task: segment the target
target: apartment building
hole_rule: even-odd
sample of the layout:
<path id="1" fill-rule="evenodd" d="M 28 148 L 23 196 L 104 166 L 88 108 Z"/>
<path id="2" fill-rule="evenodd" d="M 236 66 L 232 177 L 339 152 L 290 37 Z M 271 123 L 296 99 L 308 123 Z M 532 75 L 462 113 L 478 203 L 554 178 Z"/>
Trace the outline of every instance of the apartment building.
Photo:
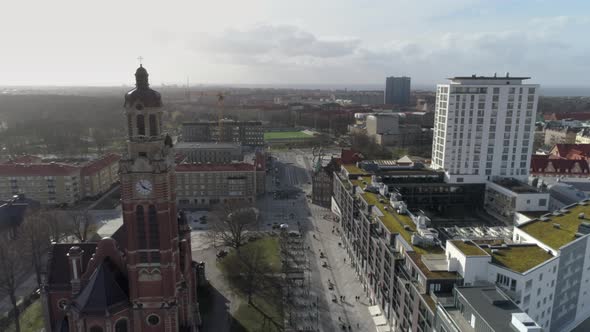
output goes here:
<path id="1" fill-rule="evenodd" d="M 182 207 L 204 207 L 236 201 L 255 202 L 258 191 L 265 189 L 263 188 L 257 189 L 257 169 L 255 165 L 244 163 L 218 164 L 195 164 L 185 163 L 176 166 L 176 192 L 178 205 Z"/>
<path id="2" fill-rule="evenodd" d="M 552 146 L 556 144 L 572 144 L 577 143 L 577 134 L 581 130 L 577 128 L 565 127 L 553 127 L 551 128 L 546 128 L 544 132 L 544 142 L 545 146 Z"/>
<path id="3" fill-rule="evenodd" d="M 385 98 L 385 104 L 393 105 L 406 106 L 410 104 L 410 96 L 411 78 L 406 76 L 398 77 L 392 77 L 386 77 Z"/>
<path id="4" fill-rule="evenodd" d="M 6 200 L 11 198 L 15 195 L 22 194 L 29 198 L 37 201 L 44 205 L 51 205 L 64 204 L 71 205 L 83 197 L 83 187 L 81 183 L 81 171 L 80 167 L 66 164 L 58 163 L 15 164 L 9 163 L 7 164 L 0 164 L 0 199 Z"/>
<path id="5" fill-rule="evenodd" d="M 118 180 L 119 154 L 107 154 L 97 159 L 81 164 L 48 162 L 44 162 L 39 158 L 27 157 L 26 159 L 20 158 L 0 165 L 0 199 L 7 199 L 17 194 L 25 194 L 28 198 L 38 201 L 43 205 L 54 205 L 65 204 L 70 205 L 85 197 L 95 197 L 108 191 Z"/>
<path id="6" fill-rule="evenodd" d="M 120 155 L 114 154 L 108 154 L 96 160 L 93 160 L 82 166 L 80 174 L 81 176 L 83 188 L 83 197 L 96 197 L 108 191 L 113 185 L 119 181 L 119 175 L 118 177 Z"/>
<path id="7" fill-rule="evenodd" d="M 549 312 L 553 295 L 548 292 L 545 286 L 555 282 L 553 272 L 556 265 L 555 255 L 534 243 L 521 243 L 510 238 L 478 240 L 478 242 L 460 240 L 444 241 L 439 237 L 440 231 L 435 226 L 437 221 L 429 219 L 421 210 L 438 211 L 443 217 L 443 222 L 449 222 L 449 214 L 452 210 L 457 215 L 474 213 L 468 209 L 481 210 L 486 192 L 487 184 L 448 183 L 444 181 L 445 172 L 404 167 L 367 171 L 367 165 L 360 163 L 356 165 L 343 165 L 341 171 L 334 173 L 334 189 L 332 210 L 339 216 L 343 233 L 344 243 L 357 267 L 357 273 L 368 290 L 368 295 L 374 303 L 379 305 L 393 330 L 434 331 L 438 315 L 447 314 L 458 301 L 454 298 L 458 287 L 473 287 L 492 284 L 502 296 L 508 297 L 521 308 L 514 313 L 520 313 L 514 324 L 521 325 L 534 319 L 540 325 L 528 326 L 538 328 L 522 331 L 538 331 L 541 326 L 546 327 L 551 325 Z M 501 331 L 496 324 L 493 330 Z M 467 228 L 473 224 L 463 223 Z M 472 303 L 476 307 L 482 304 Z"/>
<path id="8" fill-rule="evenodd" d="M 522 83 L 529 77 L 510 77 L 507 73 L 506 77 L 491 77 L 475 76 L 450 78 L 450 83 L 437 85 L 434 133 L 432 152 L 432 168 L 444 170 L 449 182 L 483 182 L 495 176 L 512 177 L 522 180 L 527 180 L 530 162 L 529 156 L 532 151 L 534 128 L 537 106 L 539 85 Z"/>
<path id="9" fill-rule="evenodd" d="M 264 146 L 264 132 L 261 121 L 236 121 L 228 119 L 223 119 L 218 121 L 190 122 L 182 124 L 182 140 L 185 142 L 219 142 L 234 143 L 247 146 Z"/>

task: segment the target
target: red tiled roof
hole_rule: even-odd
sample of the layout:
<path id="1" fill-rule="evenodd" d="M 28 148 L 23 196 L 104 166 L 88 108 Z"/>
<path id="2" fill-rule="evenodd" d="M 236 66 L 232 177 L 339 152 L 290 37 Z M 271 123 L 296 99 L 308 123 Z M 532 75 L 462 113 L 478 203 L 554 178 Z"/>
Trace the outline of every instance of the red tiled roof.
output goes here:
<path id="1" fill-rule="evenodd" d="M 41 164 L 0 164 L 0 176 L 62 176 L 74 174 L 79 172 L 80 168 L 76 166 L 58 163 L 43 163 Z"/>
<path id="2" fill-rule="evenodd" d="M 545 114 L 544 117 L 545 120 L 557 120 L 570 119 L 583 121 L 588 120 L 590 120 L 590 112 L 567 112 L 565 113 L 557 113 Z"/>
<path id="3" fill-rule="evenodd" d="M 356 151 L 352 149 L 342 149 L 341 153 L 341 157 L 339 161 L 340 162 L 344 164 L 355 164 L 355 163 L 363 160 L 364 159 L 361 153 Z"/>
<path id="4" fill-rule="evenodd" d="M 32 155 L 23 155 L 21 156 L 17 156 L 6 162 L 6 163 L 19 164 L 27 164 L 41 162 L 42 158 Z"/>
<path id="5" fill-rule="evenodd" d="M 584 159 L 578 160 L 558 159 L 554 159 L 547 155 L 533 155 L 531 159 L 531 163 L 530 170 L 533 174 L 537 173 L 550 174 L 587 174 L 590 172 L 590 168 L 587 161 Z M 550 165 L 555 171 L 548 171 L 547 169 Z M 575 170 L 575 167 L 579 167 L 579 170 Z"/>
<path id="6" fill-rule="evenodd" d="M 180 164 L 175 167 L 176 172 L 211 172 L 216 171 L 220 172 L 243 171 L 254 171 L 254 165 L 245 163 L 221 164 L 208 164 L 186 163 L 184 164 Z"/>
<path id="7" fill-rule="evenodd" d="M 590 144 L 556 144 L 551 151 L 551 153 L 560 157 L 568 159 L 581 159 L 590 156 Z"/>
<path id="8" fill-rule="evenodd" d="M 109 153 L 98 159 L 92 161 L 83 166 L 81 171 L 81 175 L 84 176 L 92 175 L 98 172 L 114 163 L 119 161 L 121 157 L 119 154 Z"/>

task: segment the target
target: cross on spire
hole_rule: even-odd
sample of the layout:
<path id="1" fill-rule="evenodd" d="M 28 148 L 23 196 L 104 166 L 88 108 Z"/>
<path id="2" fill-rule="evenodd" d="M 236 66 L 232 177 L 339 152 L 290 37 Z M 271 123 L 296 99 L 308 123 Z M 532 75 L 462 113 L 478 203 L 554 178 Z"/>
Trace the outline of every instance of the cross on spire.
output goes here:
<path id="1" fill-rule="evenodd" d="M 141 56 L 140 56 L 136 59 L 138 59 L 140 66 L 142 66 L 142 60 L 145 59 Z"/>

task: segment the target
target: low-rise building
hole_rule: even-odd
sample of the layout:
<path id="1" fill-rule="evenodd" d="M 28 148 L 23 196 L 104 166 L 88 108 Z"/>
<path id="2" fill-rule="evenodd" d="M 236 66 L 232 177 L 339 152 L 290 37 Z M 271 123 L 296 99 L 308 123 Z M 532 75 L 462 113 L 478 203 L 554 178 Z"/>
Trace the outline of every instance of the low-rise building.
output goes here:
<path id="1" fill-rule="evenodd" d="M 242 162 L 244 157 L 241 145 L 234 143 L 223 143 L 201 142 L 179 142 L 174 146 L 175 152 L 184 156 L 185 156 L 185 161 L 189 163 L 210 163 L 214 164 L 225 163 L 229 163 L 237 161 Z"/>
<path id="2" fill-rule="evenodd" d="M 100 158 L 89 162 L 81 167 L 81 176 L 83 188 L 83 197 L 95 197 L 108 191 L 113 185 L 119 181 L 118 171 L 120 156 L 116 154 L 108 154 Z"/>
<path id="3" fill-rule="evenodd" d="M 533 187 L 527 184 L 511 178 L 500 178 L 486 183 L 486 190 L 484 204 L 486 211 L 491 214 L 510 223 L 514 220 L 515 212 L 542 211 L 548 211 L 549 207 L 549 193 L 538 188 Z"/>
<path id="4" fill-rule="evenodd" d="M 206 207 L 219 204 L 225 204 L 232 201 L 242 201 L 250 203 L 254 203 L 257 195 L 257 171 L 255 165 L 244 163 L 218 164 L 200 164 L 184 163 L 176 166 L 176 192 L 178 205 L 182 207 Z"/>
<path id="5" fill-rule="evenodd" d="M 572 144 L 576 143 L 577 132 L 580 130 L 574 128 L 568 127 L 559 127 L 557 128 L 546 128 L 544 132 L 545 137 L 544 138 L 544 144 L 547 146 L 552 146 L 556 144 Z"/>

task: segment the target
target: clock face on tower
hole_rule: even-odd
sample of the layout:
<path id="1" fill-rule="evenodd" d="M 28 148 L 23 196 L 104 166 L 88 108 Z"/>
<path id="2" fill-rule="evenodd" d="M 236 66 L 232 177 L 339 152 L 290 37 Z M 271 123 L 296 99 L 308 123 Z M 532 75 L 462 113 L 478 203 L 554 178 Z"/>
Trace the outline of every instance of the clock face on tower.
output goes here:
<path id="1" fill-rule="evenodd" d="M 136 192 L 140 194 L 145 196 L 149 195 L 152 191 L 153 190 L 153 186 L 151 182 L 149 180 L 145 179 L 141 179 L 136 182 L 135 188 Z"/>

